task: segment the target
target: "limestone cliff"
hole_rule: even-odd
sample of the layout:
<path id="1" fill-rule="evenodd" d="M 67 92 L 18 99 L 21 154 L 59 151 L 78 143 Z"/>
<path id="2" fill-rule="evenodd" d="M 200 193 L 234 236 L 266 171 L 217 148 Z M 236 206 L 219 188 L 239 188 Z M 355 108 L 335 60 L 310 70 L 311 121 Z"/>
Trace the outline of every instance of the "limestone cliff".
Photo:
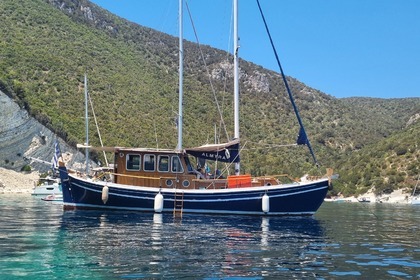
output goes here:
<path id="1" fill-rule="evenodd" d="M 85 160 L 84 155 L 68 145 L 60 139 L 51 131 L 42 125 L 36 120 L 28 115 L 27 111 L 20 108 L 18 104 L 8 97 L 7 95 L 0 91 L 0 167 L 19 171 L 26 165 L 30 165 L 32 170 L 43 172 L 50 170 L 51 166 L 44 163 L 28 160 L 28 158 L 36 158 L 47 162 L 51 162 L 54 152 L 54 144 L 56 140 L 58 141 L 64 158 L 68 166 L 75 169 L 83 169 L 83 164 Z"/>

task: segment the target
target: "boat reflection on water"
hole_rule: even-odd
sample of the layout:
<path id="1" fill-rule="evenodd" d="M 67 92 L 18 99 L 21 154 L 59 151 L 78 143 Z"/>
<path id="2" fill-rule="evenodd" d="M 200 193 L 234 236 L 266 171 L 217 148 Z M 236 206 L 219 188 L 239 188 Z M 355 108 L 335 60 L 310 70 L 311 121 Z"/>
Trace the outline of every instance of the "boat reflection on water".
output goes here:
<path id="1" fill-rule="evenodd" d="M 273 269 L 278 275 L 283 269 L 290 274 L 290 270 L 300 270 L 311 265 L 317 257 L 316 251 L 321 249 L 324 242 L 324 229 L 314 217 L 277 217 L 235 216 L 184 215 L 182 219 L 172 217 L 172 215 L 129 212 L 90 211 L 64 211 L 61 225 L 69 244 L 69 249 L 83 251 L 83 256 L 89 255 L 105 269 L 113 268 L 115 274 L 121 277 L 180 277 L 184 276 L 205 277 L 241 276 L 252 277 L 272 275 Z"/>
<path id="2" fill-rule="evenodd" d="M 152 244 L 152 248 L 156 250 L 161 249 L 162 243 L 162 230 L 163 218 L 161 213 L 155 213 L 153 216 L 153 222 L 151 234 Z"/>

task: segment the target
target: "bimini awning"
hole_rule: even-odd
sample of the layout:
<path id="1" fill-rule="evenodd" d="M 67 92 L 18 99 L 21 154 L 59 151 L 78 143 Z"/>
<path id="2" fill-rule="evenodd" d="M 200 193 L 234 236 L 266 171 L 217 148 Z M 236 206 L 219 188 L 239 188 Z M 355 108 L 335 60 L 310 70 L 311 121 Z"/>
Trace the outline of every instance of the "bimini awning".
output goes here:
<path id="1" fill-rule="evenodd" d="M 239 140 L 235 139 L 227 143 L 217 144 L 207 144 L 199 147 L 189 148 L 185 149 L 185 152 L 191 155 L 196 157 L 215 161 L 228 162 L 240 162 L 239 153 Z"/>

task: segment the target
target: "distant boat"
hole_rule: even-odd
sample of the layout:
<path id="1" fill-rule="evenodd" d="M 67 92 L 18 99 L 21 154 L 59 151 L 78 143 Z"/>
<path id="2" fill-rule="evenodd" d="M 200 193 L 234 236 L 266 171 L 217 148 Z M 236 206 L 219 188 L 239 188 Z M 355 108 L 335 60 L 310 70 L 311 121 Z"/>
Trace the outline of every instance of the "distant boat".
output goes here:
<path id="1" fill-rule="evenodd" d="M 370 203 L 371 202 L 370 198 L 366 197 L 361 197 L 363 198 L 358 198 L 358 201 L 362 203 Z"/>
<path id="2" fill-rule="evenodd" d="M 420 195 L 416 195 L 416 191 L 420 180 L 420 175 L 419 175 L 411 197 L 411 204 L 414 205 L 420 205 Z"/>
<path id="3" fill-rule="evenodd" d="M 109 148 L 100 148 L 96 150 L 107 150 L 114 153 L 114 167 L 110 181 L 92 179 L 87 176 L 79 176 L 61 164 L 59 168 L 63 191 L 63 209 L 97 209 L 134 210 L 156 212 L 171 212 L 175 215 L 188 213 L 275 215 L 313 215 L 323 202 L 331 183 L 332 169 L 323 177 L 307 177 L 284 184 L 275 176 L 252 177 L 248 174 L 240 174 L 239 102 L 238 38 L 237 29 L 237 0 L 234 4 L 234 131 L 234 139 L 221 144 L 210 144 L 186 149 L 182 147 L 183 97 L 182 88 L 183 53 L 182 42 L 182 24 L 180 28 L 179 104 L 178 123 L 178 144 L 176 149 L 134 148 L 117 147 Z M 300 132 L 296 144 L 307 145 L 316 163 L 314 155 L 283 72 L 281 73 L 300 125 Z M 211 174 L 206 170 L 206 160 L 220 164 L 235 165 L 234 176 L 215 170 Z M 87 150 L 91 148 L 86 140 L 86 145 L 78 146 Z M 196 158 L 197 166 L 193 166 L 191 156 Z M 182 0 L 180 0 L 180 20 L 182 17 Z"/>
<path id="4" fill-rule="evenodd" d="M 324 200 L 324 201 L 329 202 L 341 203 L 346 202 L 352 202 L 352 200 L 347 198 L 327 198 L 325 199 Z"/>
<path id="5" fill-rule="evenodd" d="M 420 196 L 415 196 L 411 198 L 411 204 L 414 205 L 420 205 Z"/>
<path id="6" fill-rule="evenodd" d="M 39 179 L 37 185 L 33 188 L 32 195 L 37 196 L 43 196 L 57 194 L 61 194 L 62 192 L 61 184 L 60 182 L 60 178 L 48 176 L 47 177 Z"/>
<path id="7" fill-rule="evenodd" d="M 48 176 L 40 178 L 39 179 L 35 187 L 33 188 L 32 195 L 37 196 L 41 196 L 57 194 L 61 194 L 62 191 L 61 186 L 60 178 L 53 175 L 57 173 L 58 164 L 58 160 L 61 156 L 61 152 L 57 140 L 54 144 L 54 154 L 51 162 L 46 161 L 39 159 L 31 157 L 25 157 L 26 161 L 27 160 L 33 161 L 45 164 L 51 166 L 53 176 Z"/>

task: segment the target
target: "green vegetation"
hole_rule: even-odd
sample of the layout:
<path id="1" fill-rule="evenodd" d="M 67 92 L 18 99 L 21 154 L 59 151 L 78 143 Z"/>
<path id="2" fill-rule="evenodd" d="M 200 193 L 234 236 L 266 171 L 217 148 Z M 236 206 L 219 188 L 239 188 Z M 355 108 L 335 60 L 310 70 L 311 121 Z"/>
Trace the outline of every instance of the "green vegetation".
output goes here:
<path id="1" fill-rule="evenodd" d="M 26 172 L 30 172 L 31 170 L 31 166 L 29 165 L 24 165 L 21 169 L 21 171 Z"/>
<path id="2" fill-rule="evenodd" d="M 85 0 L 24 0 L 20 1 L 2 0 L 0 4 L 2 23 L 0 27 L 0 89 L 14 99 L 33 116 L 72 145 L 84 142 L 84 94 L 83 77 L 86 72 L 89 79 L 89 89 L 104 144 L 108 146 L 143 146 L 165 148 L 175 148 L 177 140 L 175 122 L 178 100 L 178 43 L 177 38 L 131 23 L 114 16 Z M 401 187 L 412 187 L 419 170 L 419 122 L 407 125 L 410 118 L 420 112 L 420 98 L 400 99 L 384 99 L 358 98 L 338 99 L 313 89 L 290 77 L 289 81 L 313 147 L 322 166 L 322 170 L 315 167 L 306 147 L 274 147 L 278 145 L 294 144 L 299 130 L 295 116 L 280 78 L 278 74 L 241 60 L 241 109 L 242 171 L 256 175 L 288 173 L 297 178 L 303 170 L 320 175 L 324 173 L 323 167 L 333 167 L 340 176 L 333 192 L 349 194 L 361 193 L 372 187 L 380 194 Z M 214 98 L 206 71 L 200 59 L 198 46 L 190 42 L 185 42 L 184 120 L 184 146 L 194 146 L 213 141 L 215 125 L 221 132 L 221 141 L 233 136 L 232 93 L 233 81 L 224 66 L 232 61 L 225 52 L 202 46 L 213 81 L 215 91 L 229 135 L 225 135 L 221 126 L 221 119 L 214 104 Z M 259 88 L 251 83 L 253 77 L 266 79 L 269 91 Z M 96 129 L 92 120 L 90 138 L 93 145 L 99 145 Z"/>
<path id="3" fill-rule="evenodd" d="M 365 147 L 360 151 L 352 153 L 350 157 L 338 162 L 338 168 L 343 171 L 340 178 L 336 192 L 340 191 L 345 194 L 363 193 L 375 186 L 375 194 L 385 194 L 401 188 L 408 188 L 410 193 L 416 184 L 416 179 L 420 171 L 420 151 L 419 147 L 420 131 L 420 121 L 404 129 L 404 130 L 374 144 L 369 145 Z"/>

